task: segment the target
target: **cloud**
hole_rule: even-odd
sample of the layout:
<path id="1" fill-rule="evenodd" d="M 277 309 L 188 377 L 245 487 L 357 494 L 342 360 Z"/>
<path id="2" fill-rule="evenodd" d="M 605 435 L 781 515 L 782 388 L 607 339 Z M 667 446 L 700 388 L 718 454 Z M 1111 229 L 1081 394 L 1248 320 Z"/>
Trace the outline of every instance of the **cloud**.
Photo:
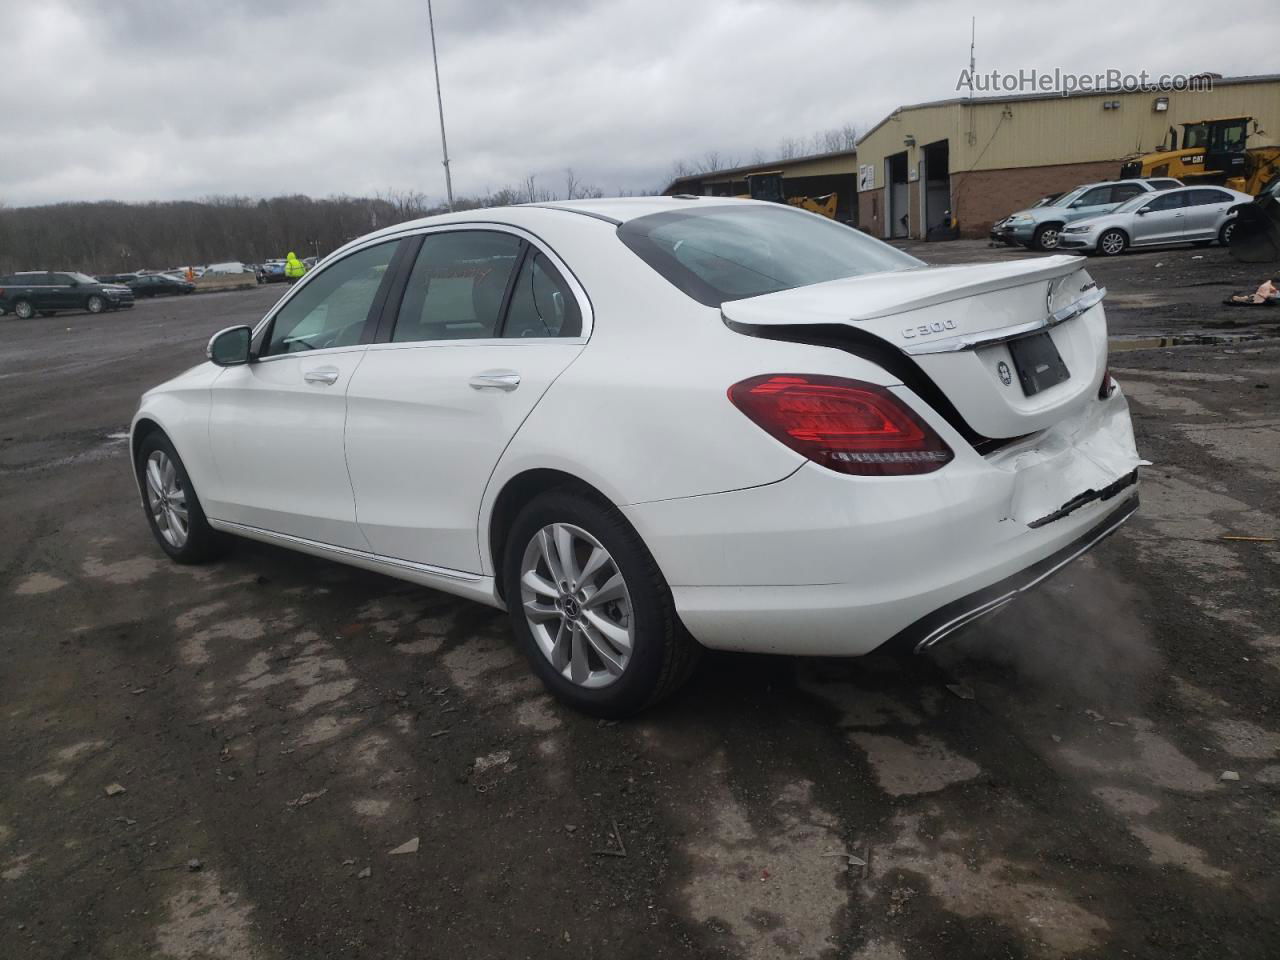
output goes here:
<path id="1" fill-rule="evenodd" d="M 1206 21 L 1200 7 L 1151 2 L 1110 3 L 984 2 L 962 8 L 942 0 L 899 2 L 676 2 L 672 0 L 435 0 L 436 23 L 455 190 L 472 194 L 517 182 L 531 172 L 548 185 L 561 183 L 565 166 L 608 192 L 662 187 L 675 160 L 715 150 L 730 158 L 775 150 L 780 140 L 851 122 L 866 128 L 899 104 L 954 96 L 957 75 L 968 60 L 969 13 L 978 15 L 978 68 L 1098 70 L 1258 73 L 1277 69 L 1273 40 L 1263 30 L 1240 31 L 1237 24 L 1267 22 L 1269 2 L 1248 0 L 1228 18 Z M 78 199 L 169 199 L 221 194 L 361 194 L 394 188 L 442 195 L 443 181 L 425 4 L 417 0 L 318 0 L 303 4 L 153 0 L 20 0 L 6 16 L 9 51 L 0 98 L 6 133 L 0 143 L 0 199 L 11 205 Z"/>

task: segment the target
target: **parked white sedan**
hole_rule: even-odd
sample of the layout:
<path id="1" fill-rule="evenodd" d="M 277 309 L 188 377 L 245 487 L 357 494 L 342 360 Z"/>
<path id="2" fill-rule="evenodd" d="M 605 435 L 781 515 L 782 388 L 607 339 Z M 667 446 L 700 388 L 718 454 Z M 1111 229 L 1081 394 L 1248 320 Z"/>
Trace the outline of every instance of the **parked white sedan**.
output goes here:
<path id="1" fill-rule="evenodd" d="M 312 270 L 257 326 L 225 329 L 210 340 L 207 362 L 146 393 L 132 425 L 132 451 L 146 518 L 161 547 L 179 563 L 208 559 L 226 533 L 249 537 L 420 583 L 509 610 L 515 636 L 543 681 L 559 697 L 595 715 L 624 716 L 671 692 L 687 675 L 700 648 L 815 655 L 859 655 L 883 647 L 918 651 L 1012 599 L 1113 532 L 1135 510 L 1138 459 L 1126 403 L 1108 373 L 1103 296 L 1076 259 L 1062 256 L 973 266 L 931 267 L 853 229 L 781 204 L 681 197 L 554 203 L 453 214 L 396 226 L 352 242 Z"/>
<path id="2" fill-rule="evenodd" d="M 1235 221 L 1234 208 L 1253 199 L 1249 194 L 1221 187 L 1183 187 L 1135 197 L 1110 212 L 1078 221 L 1063 228 L 1059 237 L 1058 248 L 1062 250 L 1082 250 L 1115 257 L 1131 247 L 1160 246 L 1187 243 L 1207 244 L 1216 240 L 1225 246 L 1229 244 Z"/>

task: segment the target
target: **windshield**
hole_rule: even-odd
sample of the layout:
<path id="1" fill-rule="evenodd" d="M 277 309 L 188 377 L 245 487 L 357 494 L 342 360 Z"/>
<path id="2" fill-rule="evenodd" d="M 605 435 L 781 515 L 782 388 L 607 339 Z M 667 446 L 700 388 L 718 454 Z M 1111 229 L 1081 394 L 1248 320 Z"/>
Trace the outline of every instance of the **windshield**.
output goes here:
<path id="1" fill-rule="evenodd" d="M 1198 148 L 1206 146 L 1208 139 L 1208 128 L 1202 124 L 1194 124 L 1190 125 L 1184 125 L 1184 134 L 1182 147 L 1185 149 Z"/>
<path id="2" fill-rule="evenodd" d="M 670 283 L 701 303 L 716 307 L 724 302 L 858 275 L 920 267 L 924 263 L 851 227 L 782 205 L 713 206 L 648 215 L 619 226 L 618 238 Z"/>

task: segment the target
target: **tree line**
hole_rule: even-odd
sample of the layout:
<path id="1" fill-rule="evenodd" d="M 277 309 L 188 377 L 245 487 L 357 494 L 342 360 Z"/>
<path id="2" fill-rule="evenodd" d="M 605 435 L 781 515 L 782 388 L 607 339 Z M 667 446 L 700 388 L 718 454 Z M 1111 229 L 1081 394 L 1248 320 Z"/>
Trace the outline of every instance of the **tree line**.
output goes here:
<path id="1" fill-rule="evenodd" d="M 233 261 L 256 263 L 283 256 L 292 249 L 300 257 L 326 254 L 349 240 L 382 227 L 447 211 L 446 205 L 419 192 L 383 192 L 373 197 L 337 196 L 317 199 L 302 195 L 274 197 L 212 196 L 200 200 L 136 203 L 110 201 L 72 202 L 30 207 L 0 207 L 0 274 L 36 269 L 73 270 L 98 274 Z M 565 170 L 562 184 L 543 184 L 532 174 L 516 186 L 455 199 L 454 209 L 463 210 L 516 203 L 603 196 L 601 189 L 583 182 L 571 168 Z"/>

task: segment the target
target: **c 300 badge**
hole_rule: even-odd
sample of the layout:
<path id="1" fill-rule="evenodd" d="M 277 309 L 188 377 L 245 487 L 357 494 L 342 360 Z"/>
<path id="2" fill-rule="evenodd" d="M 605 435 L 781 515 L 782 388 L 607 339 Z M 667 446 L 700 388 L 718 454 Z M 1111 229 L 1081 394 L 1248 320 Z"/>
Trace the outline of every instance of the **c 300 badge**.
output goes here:
<path id="1" fill-rule="evenodd" d="M 1012 382 L 1012 375 L 1009 365 L 1004 361 L 999 361 L 997 369 L 998 373 L 1001 380 L 1004 385 L 1009 386 Z"/>

